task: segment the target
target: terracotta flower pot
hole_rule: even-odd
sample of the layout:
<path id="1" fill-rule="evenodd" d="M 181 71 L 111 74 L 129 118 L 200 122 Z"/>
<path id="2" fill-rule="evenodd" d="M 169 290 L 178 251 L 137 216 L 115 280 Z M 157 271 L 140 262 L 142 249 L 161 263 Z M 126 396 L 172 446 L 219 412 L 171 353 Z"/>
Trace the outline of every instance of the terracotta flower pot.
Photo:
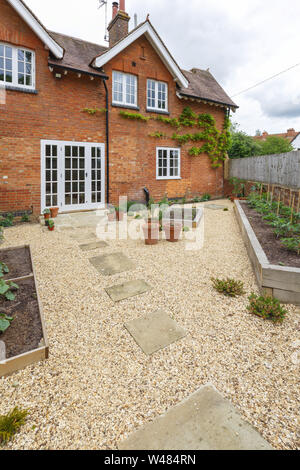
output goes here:
<path id="1" fill-rule="evenodd" d="M 178 242 L 181 234 L 182 228 L 182 224 L 178 223 L 170 224 L 165 224 L 164 229 L 166 236 L 166 240 L 173 243 L 176 242 Z"/>
<path id="2" fill-rule="evenodd" d="M 154 224 L 149 223 L 143 226 L 144 237 L 146 246 L 147 245 L 155 245 L 158 243 L 159 239 L 159 224 L 156 223 Z"/>
<path id="3" fill-rule="evenodd" d="M 123 221 L 124 216 L 124 212 L 116 210 L 116 217 L 118 222 Z"/>
<path id="4" fill-rule="evenodd" d="M 44 219 L 46 220 L 50 219 L 51 214 L 49 213 L 45 214 L 44 215 Z"/>
<path id="5" fill-rule="evenodd" d="M 57 207 L 52 207 L 54 208 L 50 208 L 51 216 L 51 218 L 56 218 L 58 214 L 59 210 L 59 208 Z"/>

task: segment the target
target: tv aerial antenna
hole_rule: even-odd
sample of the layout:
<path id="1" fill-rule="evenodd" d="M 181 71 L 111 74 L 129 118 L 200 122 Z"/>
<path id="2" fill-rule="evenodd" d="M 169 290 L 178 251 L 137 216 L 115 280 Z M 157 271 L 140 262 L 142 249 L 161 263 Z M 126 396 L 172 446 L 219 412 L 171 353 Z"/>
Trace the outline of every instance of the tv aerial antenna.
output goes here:
<path id="1" fill-rule="evenodd" d="M 106 0 L 99 0 L 99 5 L 98 9 L 100 9 L 103 7 L 105 7 L 105 33 L 104 40 L 107 42 L 109 42 L 108 29 L 107 30 L 108 24 L 108 1 Z"/>

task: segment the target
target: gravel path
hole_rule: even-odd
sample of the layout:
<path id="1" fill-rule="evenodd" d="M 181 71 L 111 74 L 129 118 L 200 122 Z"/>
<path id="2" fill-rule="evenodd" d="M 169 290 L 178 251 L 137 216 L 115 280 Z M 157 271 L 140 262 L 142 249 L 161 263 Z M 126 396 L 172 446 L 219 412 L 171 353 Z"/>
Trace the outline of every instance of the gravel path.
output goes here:
<path id="1" fill-rule="evenodd" d="M 215 292 L 209 278 L 228 276 L 245 281 L 247 294 L 257 290 L 252 270 L 239 232 L 230 201 L 221 201 L 230 208 L 229 212 L 205 210 L 205 248 L 198 252 L 186 252 L 183 242 L 173 244 L 162 242 L 154 247 L 145 247 L 141 241 L 109 241 L 109 247 L 84 254 L 67 233 L 49 232 L 37 225 L 17 227 L 5 230 L 6 240 L 3 247 L 31 243 L 41 298 L 45 314 L 50 345 L 50 359 L 0 380 L 0 414 L 7 413 L 15 404 L 30 410 L 30 418 L 21 432 L 6 448 L 12 449 L 115 449 L 117 442 L 178 403 L 205 384 L 210 382 L 238 408 L 244 418 L 258 429 L 261 434 L 277 449 L 299 449 L 299 365 L 293 363 L 294 344 L 300 337 L 300 312 L 296 307 L 288 306 L 289 314 L 283 325 L 278 326 L 249 315 L 246 310 L 247 296 L 237 299 L 228 299 Z M 124 323 L 150 312 L 162 308 L 189 333 L 184 339 L 149 357 L 144 355 L 124 327 Z M 90 265 L 87 258 L 109 252 L 122 251 L 136 263 L 138 269 L 107 278 L 102 276 Z M 114 305 L 103 288 L 136 279 L 143 279 L 154 288 L 148 293 Z"/>

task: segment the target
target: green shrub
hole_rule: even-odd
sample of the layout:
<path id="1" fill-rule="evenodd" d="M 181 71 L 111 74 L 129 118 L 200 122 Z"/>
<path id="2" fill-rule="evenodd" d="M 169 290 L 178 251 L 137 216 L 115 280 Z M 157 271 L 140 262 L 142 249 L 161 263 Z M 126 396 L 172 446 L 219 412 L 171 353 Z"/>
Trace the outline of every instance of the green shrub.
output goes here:
<path id="1" fill-rule="evenodd" d="M 29 221 L 29 215 L 28 214 L 24 214 L 22 217 L 21 221 L 24 223 L 30 222 Z"/>
<path id="2" fill-rule="evenodd" d="M 7 214 L 7 216 L 6 217 L 0 216 L 0 226 L 3 227 L 9 227 L 13 226 L 13 224 L 14 216 L 11 214 Z"/>
<path id="3" fill-rule="evenodd" d="M 200 202 L 204 202 L 212 200 L 211 199 L 211 195 L 209 194 L 204 194 L 201 198 Z"/>
<path id="4" fill-rule="evenodd" d="M 286 313 L 287 315 L 287 310 L 282 307 L 278 299 L 267 296 L 268 295 L 259 296 L 253 293 L 249 298 L 250 305 L 246 308 L 250 313 L 258 316 L 264 319 L 269 319 L 275 323 L 279 322 L 280 323 L 284 320 Z"/>
<path id="5" fill-rule="evenodd" d="M 0 444 L 4 444 L 11 440 L 14 436 L 26 422 L 26 418 L 28 415 L 28 410 L 22 410 L 17 407 L 16 406 L 13 410 L 6 415 L 0 416 Z"/>
<path id="6" fill-rule="evenodd" d="M 216 278 L 212 278 L 213 285 L 214 287 L 218 292 L 231 297 L 236 297 L 245 294 L 244 287 L 244 285 L 242 281 L 237 281 L 233 279 L 228 278 L 225 280 L 220 279 Z"/>

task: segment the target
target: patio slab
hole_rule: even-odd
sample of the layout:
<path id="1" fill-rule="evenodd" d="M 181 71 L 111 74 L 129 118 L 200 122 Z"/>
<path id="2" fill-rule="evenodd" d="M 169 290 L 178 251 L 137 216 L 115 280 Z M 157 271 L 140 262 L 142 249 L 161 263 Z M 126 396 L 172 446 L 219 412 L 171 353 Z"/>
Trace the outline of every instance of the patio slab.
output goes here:
<path id="1" fill-rule="evenodd" d="M 131 270 L 135 269 L 134 263 L 125 255 L 121 252 L 117 252 L 119 253 L 114 253 L 100 256 L 90 259 L 91 264 L 96 268 L 98 272 L 105 276 L 109 276 Z"/>
<path id="2" fill-rule="evenodd" d="M 97 239 L 97 237 L 95 233 L 91 232 L 87 232 L 79 231 L 77 230 L 74 234 L 70 234 L 70 237 L 74 240 L 81 242 L 87 241 L 87 242 L 92 240 Z"/>
<path id="3" fill-rule="evenodd" d="M 152 289 L 145 281 L 141 280 L 136 281 L 132 281 L 105 289 L 107 293 L 111 298 L 114 302 L 118 302 L 147 292 Z"/>
<path id="4" fill-rule="evenodd" d="M 206 210 L 207 209 L 214 210 L 222 210 L 226 208 L 228 206 L 223 205 L 211 204 L 207 204 L 209 205 L 205 205 Z"/>
<path id="5" fill-rule="evenodd" d="M 146 355 L 151 355 L 158 351 L 167 347 L 171 344 L 181 339 L 187 335 L 186 331 L 184 330 L 161 309 L 142 318 L 139 318 L 125 324 L 127 330 Z"/>
<path id="6" fill-rule="evenodd" d="M 118 445 L 119 450 L 272 450 L 270 444 L 250 425 L 242 420 L 241 416 L 229 401 L 225 400 L 222 396 L 214 387 L 206 385 L 188 398 L 151 423 L 140 430 Z"/>
<path id="7" fill-rule="evenodd" d="M 83 244 L 79 246 L 80 249 L 85 252 L 88 251 L 93 251 L 99 248 L 104 248 L 108 246 L 108 245 L 109 244 L 104 241 L 99 241 L 97 242 L 92 242 L 87 244 Z"/>

